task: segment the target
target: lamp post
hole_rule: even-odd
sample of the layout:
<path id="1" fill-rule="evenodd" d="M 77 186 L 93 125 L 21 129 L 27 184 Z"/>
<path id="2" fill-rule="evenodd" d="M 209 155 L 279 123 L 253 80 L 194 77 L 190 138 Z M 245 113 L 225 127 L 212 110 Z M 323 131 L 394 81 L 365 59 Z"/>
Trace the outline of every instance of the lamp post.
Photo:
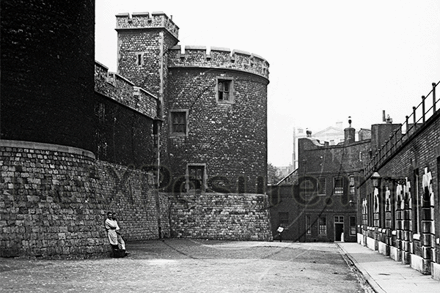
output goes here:
<path id="1" fill-rule="evenodd" d="M 372 183 L 375 188 L 379 188 L 381 179 L 381 176 L 380 175 L 376 170 L 371 176 Z"/>

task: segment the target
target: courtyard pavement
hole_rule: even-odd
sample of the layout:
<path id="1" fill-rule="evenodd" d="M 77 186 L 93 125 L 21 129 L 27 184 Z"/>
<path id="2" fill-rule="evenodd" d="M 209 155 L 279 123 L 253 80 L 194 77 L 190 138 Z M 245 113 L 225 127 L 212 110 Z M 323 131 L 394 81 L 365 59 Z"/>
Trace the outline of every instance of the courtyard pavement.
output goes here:
<path id="1" fill-rule="evenodd" d="M 413 269 L 409 265 L 405 265 L 357 243 L 346 243 L 338 242 L 337 245 L 341 248 L 343 252 L 353 264 L 360 272 L 375 292 L 381 293 L 385 292 L 388 293 L 425 292 L 440 292 L 440 281 L 432 279 L 430 275 L 424 275 Z"/>
<path id="2" fill-rule="evenodd" d="M 351 264 L 344 260 L 345 256 L 335 243 L 318 243 L 215 241 L 180 239 L 167 239 L 163 241 L 158 240 L 127 243 L 128 258 L 109 258 L 77 260 L 49 260 L 0 258 L 0 292 L 184 292 L 336 292 L 371 292 Z"/>

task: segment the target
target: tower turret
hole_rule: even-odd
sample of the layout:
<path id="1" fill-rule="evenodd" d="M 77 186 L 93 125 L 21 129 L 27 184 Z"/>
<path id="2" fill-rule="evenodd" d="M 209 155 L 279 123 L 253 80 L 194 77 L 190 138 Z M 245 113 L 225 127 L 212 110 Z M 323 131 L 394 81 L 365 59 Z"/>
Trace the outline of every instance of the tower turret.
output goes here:
<path id="1" fill-rule="evenodd" d="M 157 96 L 163 102 L 167 76 L 167 51 L 178 43 L 178 27 L 164 12 L 154 12 L 150 14 L 146 12 L 129 14 L 127 13 L 116 15 L 117 23 L 116 31 L 118 32 L 118 73 L 132 81 L 138 86 L 148 89 L 153 94 Z"/>

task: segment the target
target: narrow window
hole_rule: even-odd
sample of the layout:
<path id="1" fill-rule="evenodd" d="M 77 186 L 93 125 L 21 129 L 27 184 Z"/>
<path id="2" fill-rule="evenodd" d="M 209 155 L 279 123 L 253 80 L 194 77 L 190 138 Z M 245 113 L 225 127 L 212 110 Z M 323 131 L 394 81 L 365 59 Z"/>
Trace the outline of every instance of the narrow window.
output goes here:
<path id="1" fill-rule="evenodd" d="M 355 194 L 355 180 L 354 176 L 350 176 L 349 178 L 350 194 L 353 195 Z"/>
<path id="2" fill-rule="evenodd" d="M 419 196 L 419 192 L 418 188 L 419 184 L 419 180 L 418 169 L 414 170 L 414 184 L 410 192 L 413 203 L 413 214 L 414 212 L 413 221 L 414 221 L 413 226 L 413 233 L 415 234 L 419 234 L 420 232 L 420 215 L 421 205 Z"/>
<path id="3" fill-rule="evenodd" d="M 356 217 L 352 216 L 351 215 L 349 221 L 350 227 L 350 235 L 356 235 Z"/>
<path id="4" fill-rule="evenodd" d="M 187 133 L 187 111 L 171 111 L 171 134 L 174 135 L 186 135 Z"/>
<path id="5" fill-rule="evenodd" d="M 139 66 L 144 64 L 143 57 L 144 57 L 144 53 L 137 53 L 136 56 L 137 60 L 136 61 Z"/>
<path id="6" fill-rule="evenodd" d="M 337 195 L 342 195 L 343 193 L 343 178 L 341 177 L 336 177 L 338 178 L 334 178 L 334 194 Z"/>
<path id="7" fill-rule="evenodd" d="M 327 235 L 327 230 L 326 217 L 320 217 L 319 220 L 319 235 Z"/>
<path id="8" fill-rule="evenodd" d="M 187 170 L 188 174 L 187 185 L 187 190 L 203 191 L 205 191 L 206 178 L 205 177 L 205 165 L 188 165 Z"/>
<path id="9" fill-rule="evenodd" d="M 222 103 L 232 103 L 234 102 L 233 95 L 233 80 L 230 78 L 218 78 L 217 81 L 217 102 Z"/>
<path id="10" fill-rule="evenodd" d="M 318 194 L 323 195 L 327 194 L 326 193 L 326 178 L 324 177 L 320 177 L 319 180 Z"/>

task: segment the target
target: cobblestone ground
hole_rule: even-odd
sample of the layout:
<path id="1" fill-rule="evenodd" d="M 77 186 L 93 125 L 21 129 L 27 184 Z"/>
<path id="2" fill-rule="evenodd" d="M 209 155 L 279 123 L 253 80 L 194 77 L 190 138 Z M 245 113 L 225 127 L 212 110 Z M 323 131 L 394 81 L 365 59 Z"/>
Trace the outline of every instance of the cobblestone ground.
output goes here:
<path id="1" fill-rule="evenodd" d="M 351 292 L 365 292 L 355 273 L 347 265 L 335 244 L 327 243 L 250 242 L 215 241 L 171 239 L 163 241 L 146 241 L 127 244 L 127 250 L 131 253 L 128 257 L 119 259 L 55 260 L 0 259 L 0 292 L 163 292 Z"/>

